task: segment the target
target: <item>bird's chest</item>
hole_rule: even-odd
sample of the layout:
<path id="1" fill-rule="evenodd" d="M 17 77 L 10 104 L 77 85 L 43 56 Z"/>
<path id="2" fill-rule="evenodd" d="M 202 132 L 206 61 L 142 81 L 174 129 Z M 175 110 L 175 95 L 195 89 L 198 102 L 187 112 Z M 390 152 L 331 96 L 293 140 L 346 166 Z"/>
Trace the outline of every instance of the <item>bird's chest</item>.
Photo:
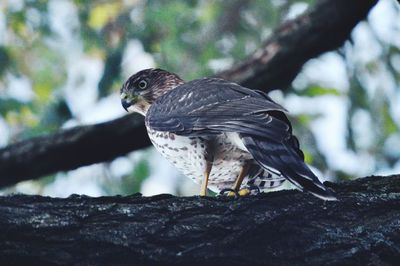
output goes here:
<path id="1" fill-rule="evenodd" d="M 147 128 L 150 139 L 155 147 L 165 158 L 171 162 L 186 175 L 198 175 L 197 171 L 203 174 L 206 167 L 206 161 L 211 159 L 209 157 L 210 153 L 207 150 L 207 146 L 206 141 L 200 138 L 181 136 L 171 133 L 152 130 Z"/>
<path id="2" fill-rule="evenodd" d="M 209 180 L 210 188 L 215 187 L 218 191 L 222 185 L 224 187 L 231 185 L 239 173 L 245 161 L 250 159 L 251 156 L 246 152 L 238 148 L 236 144 L 227 135 L 223 134 L 219 136 L 207 139 L 199 137 L 194 137 L 180 136 L 172 133 L 155 131 L 148 128 L 148 133 L 151 140 L 156 149 L 168 160 L 174 164 L 182 173 L 199 183 L 204 177 L 207 165 L 211 165 L 210 179 Z"/>

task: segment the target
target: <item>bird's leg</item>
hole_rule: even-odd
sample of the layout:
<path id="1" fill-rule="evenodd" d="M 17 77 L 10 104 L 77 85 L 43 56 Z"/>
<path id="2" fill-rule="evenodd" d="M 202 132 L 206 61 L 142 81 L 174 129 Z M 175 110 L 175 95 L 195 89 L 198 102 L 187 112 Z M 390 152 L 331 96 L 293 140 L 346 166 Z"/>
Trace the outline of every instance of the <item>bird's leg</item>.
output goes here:
<path id="1" fill-rule="evenodd" d="M 247 163 L 243 165 L 241 170 L 238 176 L 235 181 L 233 188 L 233 190 L 237 191 L 239 190 L 242 183 L 244 179 L 244 178 L 248 172 L 249 168 L 249 164 Z"/>
<path id="2" fill-rule="evenodd" d="M 238 193 L 240 196 L 244 196 L 250 193 L 243 193 L 245 189 L 241 190 L 239 190 L 244 178 L 247 174 L 250 167 L 250 164 L 247 163 L 243 165 L 241 170 L 237 178 L 236 179 L 232 188 L 234 191 L 238 191 Z M 228 196 L 234 196 L 237 195 L 233 192 L 230 192 L 229 191 Z"/>
<path id="3" fill-rule="evenodd" d="M 206 164 L 206 169 L 204 174 L 204 178 L 201 185 L 200 196 L 206 196 L 207 194 L 208 181 L 212 166 L 212 163 L 208 162 Z"/>

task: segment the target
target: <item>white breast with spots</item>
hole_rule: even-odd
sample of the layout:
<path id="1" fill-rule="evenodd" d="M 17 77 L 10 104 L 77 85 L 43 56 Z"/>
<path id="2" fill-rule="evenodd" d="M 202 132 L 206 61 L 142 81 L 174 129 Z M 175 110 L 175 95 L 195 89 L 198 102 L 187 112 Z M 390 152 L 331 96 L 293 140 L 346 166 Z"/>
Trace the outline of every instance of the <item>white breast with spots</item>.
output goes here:
<path id="1" fill-rule="evenodd" d="M 202 138 L 181 136 L 172 133 L 155 131 L 148 128 L 148 134 L 153 144 L 159 152 L 185 175 L 191 178 L 197 183 L 201 183 L 203 179 L 207 164 L 207 162 L 212 162 L 212 166 L 209 181 L 209 188 L 217 193 L 222 189 L 232 187 L 236 178 L 239 174 L 243 165 L 247 160 L 251 160 L 252 156 L 246 151 L 239 148 L 236 142 L 237 140 L 226 134 L 222 134 L 210 140 L 206 140 Z"/>

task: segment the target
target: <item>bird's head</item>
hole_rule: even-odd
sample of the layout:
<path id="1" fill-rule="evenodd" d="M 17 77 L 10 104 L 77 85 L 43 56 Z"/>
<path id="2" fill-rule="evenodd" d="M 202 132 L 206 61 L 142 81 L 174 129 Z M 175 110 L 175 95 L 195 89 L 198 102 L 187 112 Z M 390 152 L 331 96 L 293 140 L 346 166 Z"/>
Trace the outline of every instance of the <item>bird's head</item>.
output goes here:
<path id="1" fill-rule="evenodd" d="M 159 97 L 167 92 L 184 83 L 184 81 L 175 74 L 161 69 L 145 69 L 131 76 L 123 85 L 120 91 L 122 107 L 129 112 L 137 112 L 143 115 L 146 115 L 148 109 L 153 102 Z"/>

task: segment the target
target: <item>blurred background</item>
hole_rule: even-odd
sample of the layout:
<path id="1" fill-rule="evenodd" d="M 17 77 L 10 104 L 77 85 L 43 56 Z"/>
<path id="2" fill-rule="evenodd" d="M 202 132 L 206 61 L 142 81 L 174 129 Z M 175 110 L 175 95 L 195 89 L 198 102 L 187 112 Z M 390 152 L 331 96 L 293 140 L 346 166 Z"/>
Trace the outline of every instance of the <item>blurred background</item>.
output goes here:
<path id="1" fill-rule="evenodd" d="M 228 68 L 256 50 L 278 25 L 301 14 L 316 2 L 312 1 L 277 0 L 265 1 L 234 0 L 230 1 L 156 1 L 134 0 L 96 1 L 72 0 L 1 0 L 0 5 L 0 147 L 25 139 L 54 132 L 64 128 L 107 121 L 125 115 L 119 101 L 119 87 L 131 74 L 144 68 L 160 67 L 178 74 L 187 80 L 208 76 Z M 326 180 L 343 180 L 375 174 L 383 175 L 400 174 L 400 7 L 396 0 L 380 0 L 370 13 L 367 20 L 357 25 L 351 36 L 342 48 L 309 61 L 287 91 L 274 90 L 270 96 L 289 110 L 295 133 L 299 138 L 308 163 Z M 114 160 L 44 177 L 35 181 L 26 181 L 0 191 L 1 194 L 14 193 L 38 194 L 63 197 L 75 193 L 93 196 L 121 194 L 126 195 L 138 192 L 148 195 L 163 193 L 190 195 L 198 193 L 198 185 L 181 175 L 151 147 Z"/>

